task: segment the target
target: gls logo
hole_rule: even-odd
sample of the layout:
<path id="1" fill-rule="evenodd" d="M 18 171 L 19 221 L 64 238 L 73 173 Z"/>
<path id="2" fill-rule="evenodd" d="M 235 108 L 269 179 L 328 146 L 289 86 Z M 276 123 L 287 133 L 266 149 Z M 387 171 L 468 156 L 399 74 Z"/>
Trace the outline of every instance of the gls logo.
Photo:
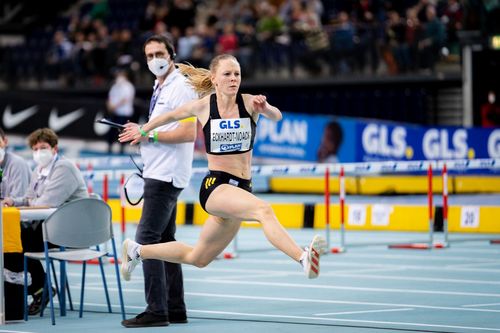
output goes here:
<path id="1" fill-rule="evenodd" d="M 240 120 L 233 120 L 235 121 L 227 120 L 223 120 L 219 123 L 219 127 L 222 129 L 236 129 L 240 128 Z"/>
<path id="2" fill-rule="evenodd" d="M 404 127 L 397 126 L 390 130 L 386 125 L 368 124 L 364 129 L 362 133 L 362 143 L 364 151 L 368 154 L 379 155 L 386 157 L 401 158 L 405 157 L 409 159 L 413 158 L 413 151 L 411 147 L 407 147 L 406 138 L 407 133 Z"/>
<path id="3" fill-rule="evenodd" d="M 468 154 L 473 154 L 473 151 L 468 152 L 467 135 L 467 131 L 464 129 L 458 129 L 453 132 L 445 129 L 429 129 L 424 135 L 422 145 L 423 152 L 426 159 L 461 159 L 472 158 L 475 156 L 468 156 Z M 451 137 L 451 143 L 450 140 L 450 135 Z"/>
<path id="4" fill-rule="evenodd" d="M 488 139 L 488 154 L 490 158 L 500 158 L 500 130 L 496 129 L 490 135 Z"/>

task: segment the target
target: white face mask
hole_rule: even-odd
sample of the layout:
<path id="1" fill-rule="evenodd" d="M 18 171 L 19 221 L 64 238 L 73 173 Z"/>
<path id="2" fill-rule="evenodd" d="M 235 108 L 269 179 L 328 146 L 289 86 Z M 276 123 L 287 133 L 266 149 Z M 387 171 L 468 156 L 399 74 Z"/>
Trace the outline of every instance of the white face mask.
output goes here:
<path id="1" fill-rule="evenodd" d="M 5 156 L 5 148 L 1 147 L 0 148 L 0 162 L 2 162 L 4 160 Z"/>
<path id="2" fill-rule="evenodd" d="M 148 67 L 151 72 L 157 77 L 162 76 L 166 74 L 169 68 L 170 64 L 168 60 L 163 58 L 154 58 L 148 62 Z"/>
<path id="3" fill-rule="evenodd" d="M 494 93 L 490 93 L 489 95 L 488 93 L 488 100 L 490 104 L 494 104 L 496 100 L 496 97 Z"/>
<path id="4" fill-rule="evenodd" d="M 40 149 L 38 150 L 33 152 L 33 158 L 36 164 L 41 167 L 45 167 L 52 161 L 53 157 L 53 155 L 51 149 Z"/>

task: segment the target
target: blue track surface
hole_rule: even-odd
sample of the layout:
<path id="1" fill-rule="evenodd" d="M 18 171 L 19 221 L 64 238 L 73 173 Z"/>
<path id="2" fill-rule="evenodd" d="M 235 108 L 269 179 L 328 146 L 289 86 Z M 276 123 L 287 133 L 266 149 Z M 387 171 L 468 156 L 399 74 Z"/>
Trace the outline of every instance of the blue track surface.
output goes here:
<path id="1" fill-rule="evenodd" d="M 438 250 L 395 250 L 386 248 L 389 243 L 424 240 L 428 235 L 415 233 L 348 232 L 346 237 L 347 253 L 322 256 L 320 279 L 306 280 L 299 265 L 271 247 L 259 229 L 242 229 L 238 237 L 239 257 L 231 260 L 217 260 L 204 269 L 184 266 L 186 300 L 188 307 L 189 323 L 184 325 L 172 325 L 168 328 L 135 329 L 134 332 L 213 332 L 347 332 L 500 332 L 500 245 L 490 245 L 488 238 L 500 238 L 500 235 L 451 235 L 451 247 Z M 56 317 L 57 325 L 51 327 L 49 318 L 31 317 L 28 322 L 10 323 L 0 328 L 0 332 L 123 332 L 120 315 L 106 313 L 104 298 L 97 268 L 91 264 L 86 289 L 86 312 L 81 320 L 76 312 L 69 312 L 68 317 Z M 124 282 L 126 309 L 130 316 L 142 312 L 145 306 L 144 300 L 142 271 L 139 266 L 130 282 Z M 193 245 L 201 229 L 191 226 L 183 226 L 178 229 L 178 239 Z M 73 297 L 78 303 L 80 266 L 72 264 L 69 268 Z M 324 231 L 305 229 L 289 231 L 299 244 L 306 246 L 314 233 Z M 117 312 L 116 285 L 113 281 L 112 266 L 107 265 L 108 282 L 113 291 L 111 296 Z M 134 235 L 134 225 L 129 225 L 127 231 L 128 238 Z M 339 234 L 333 230 L 332 243 L 336 243 Z"/>

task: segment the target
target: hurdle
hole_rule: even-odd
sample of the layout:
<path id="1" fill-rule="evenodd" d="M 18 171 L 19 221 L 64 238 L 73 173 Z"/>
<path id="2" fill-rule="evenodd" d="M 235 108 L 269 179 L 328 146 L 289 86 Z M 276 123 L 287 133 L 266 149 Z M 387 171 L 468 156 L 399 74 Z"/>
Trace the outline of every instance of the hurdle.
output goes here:
<path id="1" fill-rule="evenodd" d="M 441 249 L 449 246 L 448 233 L 448 170 L 463 171 L 477 169 L 489 169 L 496 170 L 500 169 L 500 159 L 480 159 L 470 160 L 459 159 L 455 160 L 434 160 L 398 161 L 383 161 L 352 163 L 293 164 L 287 165 L 257 165 L 252 167 L 252 175 L 271 176 L 285 176 L 309 174 L 324 176 L 325 206 L 325 236 L 327 249 L 326 253 L 344 253 L 348 247 L 345 241 L 345 203 L 346 199 L 345 175 L 359 175 L 410 172 L 427 172 L 428 226 L 428 241 L 423 243 L 403 244 L 395 244 L 389 245 L 390 248 L 427 249 Z M 444 242 L 434 242 L 434 207 L 432 185 L 433 170 L 441 170 L 443 177 L 443 222 Z M 329 208 L 331 204 L 330 195 L 330 180 L 332 175 L 338 176 L 339 181 L 340 227 L 339 231 L 340 243 L 338 247 L 331 247 L 331 234 L 330 230 L 332 226 Z M 238 252 L 238 243 L 236 235 L 232 252 L 222 255 L 228 258 L 234 258 Z M 206 175 L 207 168 L 193 168 L 193 174 Z"/>
<path id="2" fill-rule="evenodd" d="M 428 223 L 429 233 L 429 238 L 427 243 L 415 243 L 393 244 L 389 245 L 388 248 L 393 249 L 411 249 L 426 250 L 434 248 L 437 249 L 442 249 L 448 246 L 443 243 L 434 243 L 434 226 L 435 222 L 434 215 L 433 192 L 433 187 L 432 183 L 433 175 L 433 168 L 431 163 L 427 167 L 427 173 L 428 189 L 427 191 L 428 207 L 429 225 Z M 447 218 L 447 207 L 445 208 L 445 201 L 447 206 L 447 183 L 445 184 L 445 177 L 447 182 L 447 178 L 446 163 L 444 163 L 443 170 L 443 188 L 442 192 L 443 196 L 443 219 Z M 443 231 L 446 236 L 448 233 L 447 224 L 443 222 Z M 444 237 L 447 239 L 447 236 Z"/>

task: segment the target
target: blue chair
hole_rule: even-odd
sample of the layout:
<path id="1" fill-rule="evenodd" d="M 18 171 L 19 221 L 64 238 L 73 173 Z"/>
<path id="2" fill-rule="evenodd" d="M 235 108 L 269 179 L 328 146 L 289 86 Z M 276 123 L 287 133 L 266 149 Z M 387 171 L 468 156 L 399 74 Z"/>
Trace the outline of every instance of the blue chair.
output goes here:
<path id="1" fill-rule="evenodd" d="M 46 299 L 48 293 L 50 305 L 52 324 L 55 325 L 53 298 L 50 268 L 54 259 L 61 263 L 61 289 L 59 293 L 59 300 L 61 308 L 61 315 L 65 315 L 65 295 L 64 288 L 67 284 L 66 279 L 65 261 L 82 262 L 82 274 L 79 317 L 82 317 L 83 311 L 86 264 L 88 260 L 98 259 L 109 312 L 112 312 L 102 259 L 103 256 L 108 256 L 108 252 L 100 250 L 99 245 L 111 241 L 112 249 L 110 256 L 114 258 L 114 264 L 122 316 L 125 320 L 125 313 L 118 262 L 111 217 L 111 210 L 108 204 L 101 200 L 94 198 L 84 198 L 65 203 L 50 215 L 43 223 L 44 252 L 28 252 L 24 254 L 24 274 L 25 278 L 24 289 L 24 302 L 25 314 L 24 319 L 28 321 L 27 288 L 27 258 L 45 260 L 46 282 L 43 292 L 42 299 Z M 48 250 L 48 242 L 61 248 Z M 41 316 L 44 314 L 42 309 Z"/>

